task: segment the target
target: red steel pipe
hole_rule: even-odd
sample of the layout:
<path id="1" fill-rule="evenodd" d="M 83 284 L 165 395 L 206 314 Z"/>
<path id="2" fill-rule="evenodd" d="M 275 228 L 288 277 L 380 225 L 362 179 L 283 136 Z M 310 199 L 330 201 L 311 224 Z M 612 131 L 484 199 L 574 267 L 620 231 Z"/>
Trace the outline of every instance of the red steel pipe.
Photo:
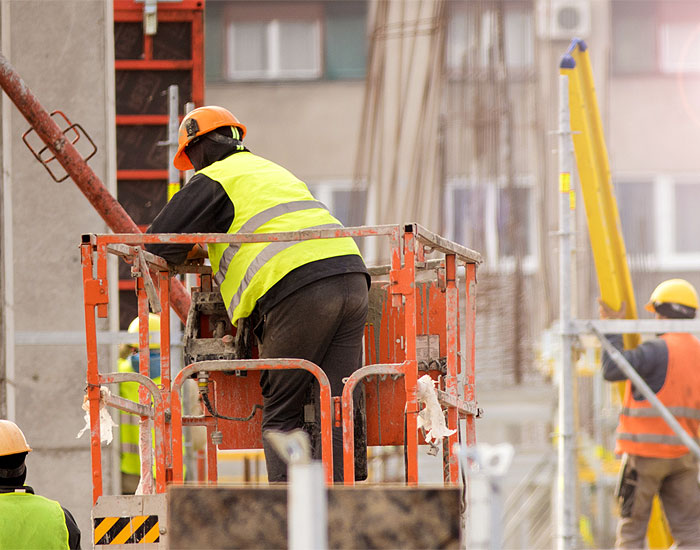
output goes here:
<path id="1" fill-rule="evenodd" d="M 116 233 L 140 233 L 140 230 L 121 205 L 109 192 L 101 181 L 33 94 L 5 57 L 0 52 L 0 85 L 39 136 L 110 228 Z M 181 320 L 186 322 L 190 304 L 190 297 L 181 281 L 174 277 L 171 281 L 171 306 Z"/>

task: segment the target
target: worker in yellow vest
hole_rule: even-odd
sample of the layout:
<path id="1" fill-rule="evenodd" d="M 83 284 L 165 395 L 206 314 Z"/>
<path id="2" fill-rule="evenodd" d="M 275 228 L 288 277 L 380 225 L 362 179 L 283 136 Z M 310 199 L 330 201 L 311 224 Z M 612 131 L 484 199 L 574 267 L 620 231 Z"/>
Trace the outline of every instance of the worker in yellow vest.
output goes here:
<path id="1" fill-rule="evenodd" d="M 0 420 L 0 549 L 75 549 L 80 549 L 81 534 L 76 522 L 71 513 L 56 501 L 35 494 L 32 487 L 24 485 L 27 473 L 25 462 L 27 454 L 32 451 L 23 433 L 15 423 L 8 420 Z"/>
<path id="2" fill-rule="evenodd" d="M 369 276 L 357 245 L 351 237 L 287 242 L 229 244 L 225 243 L 208 245 L 208 253 L 214 276 L 232 323 L 240 329 L 245 322 L 256 334 L 260 358 L 297 358 L 309 360 L 321 367 L 329 378 L 332 395 L 342 395 L 343 379 L 361 366 L 362 340 L 368 305 Z M 195 175 L 166 205 L 149 228 L 149 233 L 268 233 L 314 229 L 342 229 L 342 225 L 323 204 L 314 198 L 304 182 L 279 165 L 251 153 L 243 143 L 247 128 L 227 109 L 214 105 L 192 110 L 182 121 L 179 131 L 179 146 L 173 164 L 181 170 L 195 169 Z M 313 380 L 311 373 L 300 370 L 264 371 L 261 380 L 263 399 L 263 430 L 290 431 L 302 426 L 304 406 Z M 191 252 L 190 245 L 147 245 L 148 250 L 163 257 L 172 264 L 182 264 Z M 269 481 L 286 481 L 286 465 L 264 439 L 266 463 Z M 342 481 L 343 473 L 341 428 L 335 428 L 333 435 L 334 480 Z"/>
<path id="3" fill-rule="evenodd" d="M 700 548 L 700 486 L 698 482 L 698 459 L 688 448 L 638 390 L 627 380 L 617 431 L 616 454 L 624 456 L 619 487 L 620 513 L 616 543 L 617 548 L 643 549 L 654 496 L 659 494 L 676 548 Z M 630 350 L 623 350 L 622 335 L 609 335 L 609 340 L 619 350 L 690 436 L 697 440 L 700 423 L 700 340 L 688 333 L 665 333 Z M 688 280 L 672 279 L 658 284 L 645 308 L 659 319 L 694 319 L 698 306 L 698 294 Z M 626 381 L 625 375 L 608 355 L 603 354 L 603 377 L 609 381 Z M 616 312 L 600 301 L 600 318 L 625 318 L 625 306 Z"/>
<path id="4" fill-rule="evenodd" d="M 135 415 L 121 411 L 120 420 L 121 477 L 123 494 L 134 494 L 138 486 L 140 479 L 139 432 L 139 417 Z M 139 366 L 138 345 L 127 344 L 121 348 L 118 368 L 118 372 L 139 373 Z M 160 345 L 151 340 L 149 344 L 150 351 L 149 376 L 156 384 L 160 384 L 161 380 L 160 369 Z M 119 385 L 119 392 L 120 396 L 137 403 L 139 402 L 139 384 L 135 382 L 124 382 Z M 149 313 L 149 333 L 160 333 L 160 318 L 157 314 Z M 127 330 L 130 334 L 138 335 L 139 329 L 139 320 L 137 316 L 130 324 Z"/>

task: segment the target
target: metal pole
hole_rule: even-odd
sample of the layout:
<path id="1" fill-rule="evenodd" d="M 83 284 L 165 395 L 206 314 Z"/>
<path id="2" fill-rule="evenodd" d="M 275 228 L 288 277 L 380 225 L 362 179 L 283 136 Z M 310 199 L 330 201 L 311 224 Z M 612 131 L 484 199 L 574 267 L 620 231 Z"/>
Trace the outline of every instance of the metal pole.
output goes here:
<path id="1" fill-rule="evenodd" d="M 568 76 L 560 75 L 559 82 L 559 187 L 560 192 L 559 249 L 559 327 L 561 339 L 561 350 L 558 421 L 559 427 L 558 450 L 558 467 L 557 546 L 558 550 L 568 550 L 574 547 L 576 528 L 576 454 L 574 434 L 573 388 L 574 384 L 572 357 L 572 337 L 570 333 L 570 322 L 572 318 L 571 253 L 571 176 L 573 164 L 573 146 L 571 136 L 569 108 L 569 93 Z"/>
<path id="2" fill-rule="evenodd" d="M 265 431 L 263 436 L 287 464 L 289 482 L 287 490 L 287 502 L 288 546 L 290 550 L 328 550 L 327 495 L 326 485 L 324 479 L 324 466 L 322 462 L 311 460 L 311 448 L 308 435 L 301 428 L 290 432 L 282 432 L 274 430 Z"/>
<path id="3" fill-rule="evenodd" d="M 179 89 L 177 85 L 172 85 L 168 87 L 169 114 L 168 127 L 168 138 L 167 142 L 168 148 L 168 175 L 169 175 L 167 196 L 169 201 L 172 197 L 180 188 L 180 171 L 173 165 L 173 160 L 177 152 L 178 146 L 179 114 Z"/>
<path id="4" fill-rule="evenodd" d="M 168 175 L 169 175 L 167 196 L 169 201 L 172 197 L 180 188 L 180 171 L 174 166 L 173 161 L 177 151 L 178 145 L 179 115 L 179 87 L 171 84 L 168 88 L 168 102 L 169 108 L 168 131 Z M 176 317 L 171 316 L 170 321 L 171 349 L 176 349 L 178 353 L 171 353 L 171 372 L 176 374 L 182 369 L 182 334 L 180 323 Z"/>
<path id="5" fill-rule="evenodd" d="M 6 58 L 0 52 L 0 86 L 5 92 L 39 136 L 110 228 L 117 233 L 139 233 L 140 230 L 121 205 L 109 192 L 101 181 L 37 99 Z M 171 303 L 179 318 L 186 322 L 190 304 L 190 298 L 180 280 L 172 280 Z"/>
<path id="6" fill-rule="evenodd" d="M 327 500 L 323 464 L 319 461 L 313 461 L 306 463 L 289 463 L 288 510 L 288 533 L 290 550 L 324 550 L 328 548 Z"/>
<path id="7" fill-rule="evenodd" d="M 658 398 L 624 356 L 608 341 L 609 340 L 590 323 L 589 328 L 596 335 L 604 349 L 619 368 L 623 371 L 625 375 L 659 413 L 676 435 L 682 440 L 683 444 L 700 459 L 700 447 L 694 439 L 686 432 L 673 415 Z"/>

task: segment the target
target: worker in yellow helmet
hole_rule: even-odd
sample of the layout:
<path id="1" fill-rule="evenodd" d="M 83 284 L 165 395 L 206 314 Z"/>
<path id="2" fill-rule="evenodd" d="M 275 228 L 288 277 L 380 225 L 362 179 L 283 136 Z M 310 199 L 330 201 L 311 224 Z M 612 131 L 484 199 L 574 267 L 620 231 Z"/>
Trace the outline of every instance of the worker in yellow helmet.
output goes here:
<path id="1" fill-rule="evenodd" d="M 80 549 L 81 534 L 76 522 L 71 513 L 58 502 L 35 494 L 33 488 L 24 484 L 27 474 L 25 460 L 28 453 L 32 451 L 23 433 L 15 423 L 8 420 L 0 420 L 0 549 L 35 549 L 42 548 L 61 549 Z"/>
<path id="2" fill-rule="evenodd" d="M 329 378 L 332 395 L 341 396 L 343 387 L 342 380 L 361 366 L 362 340 L 368 305 L 369 275 L 358 248 L 352 237 L 271 243 L 212 244 L 207 247 L 215 279 L 234 327 L 244 321 L 257 335 L 260 358 L 297 358 L 309 360 L 320 366 Z M 179 144 L 173 165 L 182 170 L 194 169 L 196 173 L 159 213 L 149 229 L 149 233 L 269 233 L 315 229 L 342 229 L 342 225 L 321 202 L 317 201 L 303 182 L 281 166 L 251 153 L 243 142 L 247 129 L 230 111 L 217 105 L 197 108 L 184 117 L 179 129 Z M 263 435 L 267 430 L 290 431 L 302 426 L 304 405 L 314 377 L 307 372 L 298 370 L 264 371 L 261 378 L 263 398 Z M 175 264 L 183 263 L 191 249 L 190 245 L 147 245 L 148 250 Z M 286 481 L 286 465 L 264 439 L 268 478 L 272 481 Z M 334 480 L 343 480 L 342 430 L 335 427 L 333 437 Z"/>
<path id="3" fill-rule="evenodd" d="M 122 494 L 134 494 L 138 486 L 140 478 L 139 433 L 139 417 L 135 415 L 121 411 L 120 418 L 120 434 L 121 456 L 120 462 L 122 486 Z M 139 373 L 139 367 L 138 344 L 129 344 L 122 347 L 118 367 L 118 372 Z M 149 342 L 150 351 L 149 376 L 156 384 L 160 384 L 161 379 L 160 368 L 160 345 L 151 338 Z M 120 396 L 137 403 L 139 402 L 139 384 L 135 382 L 124 382 L 118 385 Z M 160 318 L 157 314 L 149 313 L 149 333 L 160 333 Z M 138 335 L 139 329 L 139 320 L 137 316 L 130 324 L 127 330 L 130 334 Z"/>
<path id="4" fill-rule="evenodd" d="M 638 390 L 627 380 L 617 431 L 616 454 L 624 456 L 619 485 L 620 513 L 616 543 L 616 548 L 643 548 L 654 496 L 659 495 L 674 540 L 678 548 L 700 548 L 700 487 L 698 483 L 698 460 Z M 630 350 L 623 350 L 622 335 L 609 335 L 609 340 L 619 350 L 690 436 L 697 439 L 700 422 L 700 340 L 688 333 L 665 333 Z M 698 296 L 694 286 L 684 279 L 671 279 L 658 284 L 644 308 L 658 319 L 693 319 L 698 307 Z M 610 381 L 626 380 L 625 375 L 608 355 L 603 354 L 603 377 Z M 601 318 L 624 318 L 625 308 L 615 311 L 599 300 Z"/>

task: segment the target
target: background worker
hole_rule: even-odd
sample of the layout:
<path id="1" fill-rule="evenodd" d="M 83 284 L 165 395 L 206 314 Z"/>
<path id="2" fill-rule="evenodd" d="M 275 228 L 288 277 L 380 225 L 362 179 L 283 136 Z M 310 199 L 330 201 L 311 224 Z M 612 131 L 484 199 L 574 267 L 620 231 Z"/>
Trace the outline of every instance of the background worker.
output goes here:
<path id="1" fill-rule="evenodd" d="M 27 473 L 25 462 L 26 456 L 31 450 L 22 431 L 16 424 L 8 420 L 0 420 L 0 549 L 34 549 L 45 548 L 57 549 L 61 548 L 80 549 L 81 533 L 71 513 L 56 501 L 35 494 L 31 487 L 24 485 Z"/>
<path id="2" fill-rule="evenodd" d="M 623 404 L 617 429 L 616 454 L 623 455 L 619 487 L 620 519 L 618 524 L 616 548 L 643 548 L 654 495 L 659 495 L 677 548 L 700 548 L 700 487 L 698 483 L 698 461 L 653 407 L 627 379 Z M 684 333 L 665 333 L 630 350 L 623 350 L 622 335 L 609 335 L 609 340 L 622 354 L 675 417 L 688 434 L 697 439 L 700 422 L 700 341 L 694 336 Z M 697 292 L 691 284 L 681 279 L 671 279 L 658 284 L 645 307 L 659 319 L 694 319 L 698 304 Z M 603 354 L 603 377 L 609 381 L 621 381 L 627 378 L 608 355 Z M 615 312 L 599 299 L 601 319 L 625 318 L 625 306 Z"/>
<path id="3" fill-rule="evenodd" d="M 120 416 L 120 461 L 122 488 L 122 494 L 135 494 L 140 480 L 141 466 L 139 451 L 139 416 L 121 411 Z M 118 372 L 139 373 L 139 367 L 138 344 L 126 344 L 121 347 L 118 368 Z M 157 385 L 161 383 L 160 364 L 160 345 L 149 339 L 150 356 L 149 367 L 149 376 Z M 124 382 L 119 384 L 119 395 L 134 402 L 139 403 L 139 382 Z M 149 313 L 149 333 L 160 333 L 160 317 L 155 314 Z M 137 316 L 132 321 L 127 329 L 128 333 L 138 335 L 139 329 L 139 320 Z"/>
<path id="4" fill-rule="evenodd" d="M 333 396 L 342 395 L 343 379 L 361 366 L 363 333 L 367 313 L 370 278 L 357 246 L 351 237 L 292 242 L 225 244 L 208 245 L 208 252 L 214 276 L 233 324 L 241 331 L 243 321 L 255 330 L 260 358 L 297 358 L 309 360 L 320 366 L 329 378 Z M 179 147 L 173 164 L 181 170 L 193 169 L 197 172 L 160 212 L 149 229 L 150 233 L 264 233 L 310 229 L 342 228 L 342 224 L 310 192 L 306 185 L 281 166 L 253 154 L 242 144 L 247 130 L 227 109 L 214 106 L 197 108 L 184 118 L 179 130 Z M 263 433 L 268 430 L 290 431 L 302 426 L 304 406 L 313 378 L 310 373 L 299 370 L 263 371 L 261 381 L 263 399 Z M 147 249 L 174 264 L 183 263 L 192 247 L 188 245 L 149 245 Z M 269 481 L 286 481 L 286 466 L 263 437 Z M 343 479 L 342 430 L 333 428 L 334 480 Z"/>

